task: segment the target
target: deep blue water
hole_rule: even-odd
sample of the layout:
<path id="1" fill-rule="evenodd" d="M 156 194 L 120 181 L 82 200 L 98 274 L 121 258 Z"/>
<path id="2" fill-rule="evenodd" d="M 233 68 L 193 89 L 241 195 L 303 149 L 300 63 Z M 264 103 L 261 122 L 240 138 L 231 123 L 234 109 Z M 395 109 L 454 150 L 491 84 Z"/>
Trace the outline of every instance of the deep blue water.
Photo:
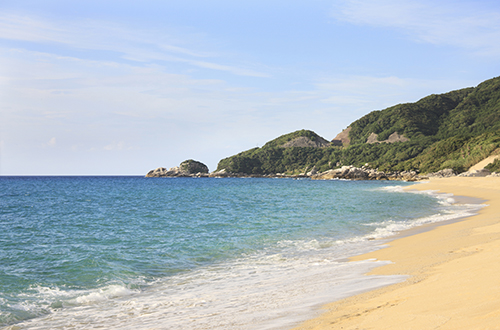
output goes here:
<path id="1" fill-rule="evenodd" d="M 203 286 L 207 296 L 216 295 L 209 290 L 229 290 L 242 263 L 263 264 L 256 272 L 271 274 L 273 268 L 293 260 L 300 267 L 320 254 L 326 260 L 348 256 L 361 246 L 367 247 L 373 240 L 413 225 L 434 215 L 448 212 L 439 200 L 427 194 L 404 193 L 396 188 L 408 183 L 371 181 L 319 181 L 286 179 L 198 178 L 88 177 L 0 177 L 0 326 L 16 325 L 22 328 L 63 328 L 71 323 L 75 328 L 88 329 L 90 323 L 102 323 L 101 309 L 122 308 L 133 301 L 146 305 L 154 301 L 158 304 L 162 297 L 170 301 L 186 299 L 176 297 L 193 285 L 193 274 L 206 274 L 199 278 L 218 278 L 203 283 L 218 283 L 219 289 Z M 77 316 L 83 307 L 92 317 L 79 325 Z M 122 322 L 107 324 L 107 328 L 123 328 L 123 324 L 134 324 L 124 316 Z M 163 323 L 162 328 L 176 328 L 182 325 L 181 317 L 170 325 Z M 181 304 L 175 306 L 175 313 L 190 317 Z M 240 284 L 254 286 L 246 276 Z M 202 320 L 199 327 L 209 329 L 211 325 Z M 242 302 L 249 310 L 250 302 Z M 277 256 L 280 261 L 268 262 Z M 218 310 L 215 303 L 209 307 Z"/>

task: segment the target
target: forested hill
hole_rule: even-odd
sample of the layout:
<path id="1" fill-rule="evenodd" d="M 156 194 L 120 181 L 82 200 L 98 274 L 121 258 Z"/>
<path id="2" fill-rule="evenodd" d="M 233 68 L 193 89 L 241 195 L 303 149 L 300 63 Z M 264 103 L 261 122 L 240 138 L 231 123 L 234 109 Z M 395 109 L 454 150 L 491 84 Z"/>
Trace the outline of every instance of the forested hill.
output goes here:
<path id="1" fill-rule="evenodd" d="M 425 173 L 451 168 L 458 172 L 462 172 L 489 155 L 500 152 L 500 76 L 486 81 L 474 88 L 467 88 L 443 94 L 428 96 L 414 103 L 399 104 L 380 111 L 374 111 L 357 120 L 330 142 L 307 129 L 287 134 L 267 143 L 261 148 L 255 148 L 221 160 L 218 165 L 217 171 L 224 169 L 228 172 L 250 174 L 273 174 L 278 173 L 297 174 L 314 168 L 321 172 L 344 165 L 360 166 L 369 163 L 371 167 L 386 171 L 418 170 Z"/>

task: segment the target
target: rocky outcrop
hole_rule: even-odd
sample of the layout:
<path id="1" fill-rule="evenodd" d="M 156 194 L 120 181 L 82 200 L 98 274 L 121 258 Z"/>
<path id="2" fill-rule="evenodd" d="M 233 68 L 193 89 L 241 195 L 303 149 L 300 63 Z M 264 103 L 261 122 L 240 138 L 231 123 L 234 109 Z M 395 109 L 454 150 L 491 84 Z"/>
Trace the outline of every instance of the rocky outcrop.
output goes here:
<path id="1" fill-rule="evenodd" d="M 201 162 L 190 159 L 183 162 L 179 165 L 179 168 L 181 172 L 185 172 L 189 174 L 195 174 L 199 173 L 204 174 L 208 174 L 209 170 L 207 166 Z"/>
<path id="2" fill-rule="evenodd" d="M 314 180 L 328 180 L 335 179 L 358 180 L 385 180 L 414 181 L 425 180 L 431 178 L 443 178 L 456 176 L 465 177 L 475 177 L 500 176 L 500 173 L 491 173 L 487 169 L 477 170 L 472 170 L 457 175 L 455 171 L 451 169 L 446 169 L 424 175 L 421 175 L 415 171 L 403 171 L 385 172 L 374 169 L 366 165 L 361 167 L 349 166 L 344 166 L 319 173 L 316 167 L 305 169 L 303 173 L 296 175 L 290 175 L 282 173 L 270 174 L 257 174 L 235 173 L 228 172 L 225 168 L 219 171 L 208 173 L 208 167 L 202 163 L 193 160 L 189 160 L 182 163 L 178 166 L 167 169 L 162 167 L 149 171 L 146 177 L 210 177 L 215 178 L 238 177 L 271 178 L 310 178 Z"/>
<path id="3" fill-rule="evenodd" d="M 201 162 L 190 159 L 183 162 L 178 166 L 167 169 L 163 167 L 160 167 L 150 171 L 146 175 L 146 177 L 208 177 L 209 175 L 208 173 L 209 171 L 207 166 Z"/>
<path id="4" fill-rule="evenodd" d="M 305 174 L 308 176 L 310 176 L 317 175 L 318 173 L 316 166 L 313 166 L 313 168 L 311 170 L 306 172 Z"/>
<path id="5" fill-rule="evenodd" d="M 343 166 L 343 167 L 312 175 L 311 178 L 316 180 L 339 179 L 362 180 L 392 180 L 415 181 L 426 179 L 426 177 L 419 176 L 417 172 L 413 171 L 391 172 L 384 172 L 373 169 L 367 166 L 364 166 L 360 168 L 352 166 Z"/>
<path id="6" fill-rule="evenodd" d="M 449 169 L 444 169 L 437 172 L 427 174 L 428 177 L 443 178 L 456 176 L 458 174 L 452 169 L 451 169 L 447 168 Z"/>
<path id="7" fill-rule="evenodd" d="M 483 169 L 485 168 L 478 170 L 470 170 L 466 172 L 464 172 L 458 175 L 460 177 L 485 177 L 491 175 L 491 172 L 487 169 Z"/>
<path id="8" fill-rule="evenodd" d="M 402 142 L 406 142 L 410 140 L 402 135 L 399 135 L 396 131 L 389 136 L 387 140 L 381 142 L 389 143 Z"/>
<path id="9" fill-rule="evenodd" d="M 386 140 L 382 141 L 378 141 L 378 134 L 372 133 L 371 133 L 366 142 L 366 143 L 370 144 L 377 143 L 389 143 L 402 142 L 406 142 L 410 140 L 402 135 L 400 135 L 396 132 L 393 132 Z"/>
<path id="10" fill-rule="evenodd" d="M 309 138 L 305 136 L 300 136 L 281 145 L 282 148 L 299 147 L 308 147 L 321 148 L 326 147 L 330 145 L 330 142 L 320 137 L 317 137 L 314 141 Z"/>
<path id="11" fill-rule="evenodd" d="M 204 177 L 221 178 L 234 177 L 257 178 L 310 178 L 314 180 L 329 180 L 334 179 L 357 180 L 376 180 L 415 181 L 425 180 L 431 178 L 442 178 L 458 176 L 463 177 L 473 177 L 500 176 L 500 173 L 491 173 L 486 169 L 469 171 L 457 175 L 455 171 L 451 169 L 446 169 L 424 175 L 421 175 L 415 171 L 403 171 L 385 172 L 370 168 L 367 164 L 361 167 L 349 166 L 343 166 L 340 168 L 332 169 L 321 173 L 317 171 L 316 167 L 305 169 L 303 173 L 296 175 L 291 175 L 282 173 L 270 174 L 257 174 L 235 173 L 229 172 L 225 169 L 216 172 L 208 173 L 208 167 L 202 163 L 190 160 L 183 162 L 180 166 L 167 169 L 162 167 L 149 171 L 146 177 Z"/>
<path id="12" fill-rule="evenodd" d="M 488 169 L 483 168 L 478 170 L 476 169 L 470 169 L 469 171 L 458 174 L 454 171 L 451 169 L 445 169 L 434 173 L 430 173 L 426 175 L 429 177 L 434 178 L 442 178 L 458 176 L 459 177 L 499 177 L 500 173 L 495 172 L 491 173 Z"/>
<path id="13" fill-rule="evenodd" d="M 225 169 L 223 169 L 218 171 L 210 173 L 208 177 L 217 178 L 226 178 L 230 177 L 243 178 L 309 178 L 310 176 L 304 173 L 296 175 L 284 174 L 285 173 L 265 174 L 257 174 L 237 173 L 229 172 Z"/>
<path id="14" fill-rule="evenodd" d="M 290 175 L 282 173 L 270 174 L 263 175 L 259 174 L 254 174 L 234 173 L 228 172 L 224 169 L 216 172 L 210 173 L 210 177 L 224 178 L 227 177 L 248 177 L 271 178 L 310 178 L 314 180 L 347 179 L 345 180 L 386 180 L 415 181 L 427 179 L 429 177 L 420 176 L 416 171 L 388 172 L 384 172 L 373 169 L 366 165 L 360 168 L 353 166 L 344 166 L 338 169 L 334 169 L 319 173 L 315 167 L 311 169 L 306 169 L 303 173 L 296 175 Z"/>
<path id="15" fill-rule="evenodd" d="M 366 142 L 368 144 L 379 143 L 382 141 L 378 141 L 378 134 L 376 134 L 372 132 L 369 136 Z"/>
<path id="16" fill-rule="evenodd" d="M 209 177 L 217 177 L 215 178 L 229 177 L 238 176 L 233 173 L 228 172 L 226 169 L 221 169 L 223 170 L 213 172 L 209 174 Z"/>
<path id="17" fill-rule="evenodd" d="M 167 169 L 163 167 L 159 167 L 155 169 L 150 171 L 146 174 L 146 177 L 164 177 L 173 175 L 173 174 L 178 172 L 178 168 L 171 168 L 167 170 Z"/>

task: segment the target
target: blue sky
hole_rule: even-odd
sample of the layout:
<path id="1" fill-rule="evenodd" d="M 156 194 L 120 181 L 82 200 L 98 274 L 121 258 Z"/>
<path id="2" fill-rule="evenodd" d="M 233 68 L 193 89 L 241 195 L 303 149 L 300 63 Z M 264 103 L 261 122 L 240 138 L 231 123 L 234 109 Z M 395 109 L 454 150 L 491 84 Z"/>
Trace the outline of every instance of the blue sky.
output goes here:
<path id="1" fill-rule="evenodd" d="M 400 103 L 413 102 L 425 96 L 477 85 L 483 81 L 500 75 L 500 3 L 496 1 L 359 0 L 259 1 L 190 0 L 178 1 L 117 1 L 5 0 L 0 2 L 0 175 L 67 174 L 144 174 L 157 166 L 172 167 L 187 159 L 201 160 L 213 171 L 220 159 L 263 144 L 276 137 L 300 129 L 310 129 L 329 140 L 355 120 L 373 110 L 379 110 Z"/>

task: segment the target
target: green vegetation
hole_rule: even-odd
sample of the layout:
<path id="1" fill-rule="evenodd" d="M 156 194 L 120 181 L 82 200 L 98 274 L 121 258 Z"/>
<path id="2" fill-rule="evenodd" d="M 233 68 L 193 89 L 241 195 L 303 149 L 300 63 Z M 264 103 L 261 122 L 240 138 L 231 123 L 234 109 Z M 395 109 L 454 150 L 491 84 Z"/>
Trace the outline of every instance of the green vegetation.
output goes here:
<path id="1" fill-rule="evenodd" d="M 320 137 L 312 131 L 303 130 L 284 135 L 267 143 L 261 148 L 255 148 L 224 159 L 219 162 L 217 170 L 225 169 L 232 173 L 263 174 L 281 173 L 296 174 L 316 167 L 319 172 L 345 165 L 361 166 L 368 162 L 372 167 L 385 171 L 402 170 L 418 170 L 424 173 L 438 171 L 445 168 L 451 168 L 458 172 L 462 172 L 500 148 L 500 77 L 483 82 L 475 88 L 467 88 L 439 95 L 431 95 L 413 103 L 401 104 L 379 111 L 374 111 L 352 123 L 349 135 L 352 143 L 346 147 L 329 146 L 324 148 L 302 147 L 281 148 L 283 144 L 298 137 L 304 136 L 314 141 Z M 367 138 L 372 133 L 377 133 L 379 142 L 385 140 L 394 132 L 404 135 L 410 140 L 406 142 L 366 144 Z M 499 170 L 500 165 L 498 161 L 490 165 L 490 170 Z"/>
<path id="2" fill-rule="evenodd" d="M 486 169 L 490 170 L 492 172 L 500 172 L 500 159 L 496 159 L 495 161 L 487 166 L 486 165 Z"/>
<path id="3" fill-rule="evenodd" d="M 283 135 L 273 140 L 266 143 L 262 148 L 265 149 L 275 148 L 280 147 L 286 143 L 299 137 L 306 137 L 310 139 L 311 141 L 315 141 L 322 138 L 319 135 L 312 131 L 308 130 L 300 130 L 287 134 Z"/>
<path id="4" fill-rule="evenodd" d="M 390 134 L 397 132 L 405 136 L 411 140 L 420 138 L 423 136 L 431 136 L 437 134 L 441 124 L 441 120 L 442 116 L 459 105 L 461 101 L 474 89 L 468 88 L 440 95 L 432 95 L 424 98 L 415 103 L 400 104 L 381 111 L 374 111 L 356 121 L 351 124 L 352 128 L 350 134 L 351 144 L 364 143 L 372 132 L 378 134 L 379 141 L 386 140 Z"/>
<path id="5" fill-rule="evenodd" d="M 318 160 L 323 158 L 325 150 L 332 150 L 333 148 L 294 147 L 286 148 L 280 147 L 284 144 L 299 137 L 308 137 L 312 142 L 322 137 L 311 131 L 307 130 L 301 130 L 281 136 L 267 143 L 261 148 L 254 148 L 230 157 L 221 160 L 218 165 L 217 170 L 225 169 L 230 172 L 236 173 L 257 174 L 286 173 L 297 173 L 301 169 L 317 162 Z"/>

